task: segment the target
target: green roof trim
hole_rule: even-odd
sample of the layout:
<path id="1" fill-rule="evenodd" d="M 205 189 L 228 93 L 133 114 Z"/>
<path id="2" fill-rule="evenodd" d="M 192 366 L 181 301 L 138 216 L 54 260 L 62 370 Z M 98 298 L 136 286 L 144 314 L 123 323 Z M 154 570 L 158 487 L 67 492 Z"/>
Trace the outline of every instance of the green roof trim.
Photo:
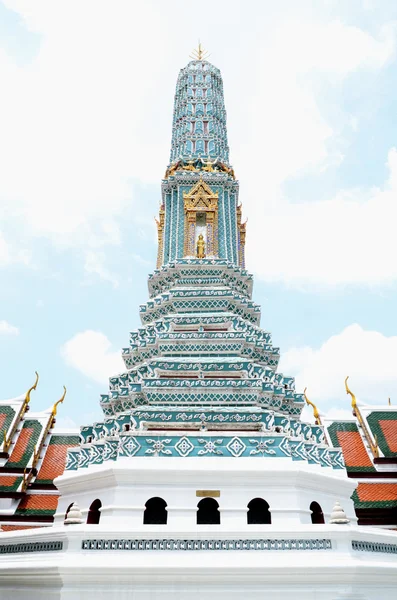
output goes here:
<path id="1" fill-rule="evenodd" d="M 334 447 L 340 447 L 339 442 L 337 436 L 337 432 L 341 431 L 344 432 L 359 432 L 357 426 L 355 422 L 333 422 L 327 429 L 331 439 L 331 441 Z"/>
<path id="2" fill-rule="evenodd" d="M 359 430 L 355 422 L 334 422 L 327 428 L 333 447 L 340 447 L 337 435 L 338 432 L 350 432 L 359 433 Z M 376 470 L 374 466 L 363 466 L 357 465 L 353 466 L 349 466 L 345 464 L 346 469 L 348 473 L 361 472 L 375 472 Z"/>
<path id="3" fill-rule="evenodd" d="M 383 420 L 388 421 L 397 421 L 397 412 L 393 413 L 384 411 L 378 411 L 368 414 L 367 421 L 370 427 L 372 433 L 377 439 L 378 445 L 385 457 L 393 457 L 397 456 L 397 452 L 392 452 L 389 447 L 379 422 Z"/>
<path id="4" fill-rule="evenodd" d="M 55 514 L 56 510 L 54 509 L 47 510 L 43 509 L 20 509 L 18 508 L 15 513 L 17 515 L 26 515 L 24 516 L 33 515 L 38 515 L 51 516 Z"/>
<path id="5" fill-rule="evenodd" d="M 3 426 L 2 427 L 1 434 L 1 438 L 2 440 L 4 435 L 3 431 L 7 432 L 10 427 L 12 422 L 15 415 L 16 414 L 14 409 L 10 406 L 4 405 L 6 406 L 0 406 L 0 416 L 2 415 L 6 415 Z"/>
<path id="6" fill-rule="evenodd" d="M 21 483 L 23 479 L 22 475 L 21 477 L 16 477 L 14 482 L 13 484 L 8 486 L 4 485 L 1 485 L 2 478 L 0 476 L 0 492 L 8 492 L 17 491 L 17 490 Z"/>
<path id="7" fill-rule="evenodd" d="M 351 498 L 353 501 L 356 509 L 367 508 L 392 508 L 397 507 L 397 500 L 371 501 L 360 501 L 357 491 L 356 489 L 352 494 Z"/>
<path id="8" fill-rule="evenodd" d="M 50 440 L 49 445 L 60 445 L 75 446 L 79 445 L 80 440 L 80 436 L 78 434 L 72 435 L 61 435 L 53 434 Z"/>

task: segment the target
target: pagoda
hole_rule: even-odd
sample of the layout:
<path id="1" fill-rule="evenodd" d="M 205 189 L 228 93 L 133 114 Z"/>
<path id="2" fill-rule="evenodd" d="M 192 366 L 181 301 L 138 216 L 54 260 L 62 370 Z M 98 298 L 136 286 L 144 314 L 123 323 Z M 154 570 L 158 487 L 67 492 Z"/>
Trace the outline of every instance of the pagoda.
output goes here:
<path id="1" fill-rule="evenodd" d="M 207 61 L 200 45 L 194 57 L 179 73 L 175 92 L 170 160 L 162 184 L 160 209 L 157 221 L 158 247 L 156 268 L 148 279 L 149 299 L 140 309 L 142 327 L 130 334 L 129 346 L 121 350 L 126 369 L 109 380 L 109 391 L 101 396 L 102 421 L 81 426 L 79 445 L 68 448 L 66 469 L 55 481 L 60 497 L 53 528 L 4 534 L 0 538 L 0 593 L 12 589 L 12 598 L 38 599 L 44 597 L 75 600 L 91 598 L 152 600 L 201 599 L 205 593 L 223 600 L 261 594 L 280 600 L 292 594 L 297 600 L 388 599 L 394 594 L 397 575 L 397 533 L 357 525 L 352 496 L 357 483 L 347 476 L 341 448 L 332 444 L 315 408 L 315 424 L 301 420 L 302 407 L 311 400 L 295 390 L 294 379 L 278 371 L 279 349 L 273 346 L 270 333 L 260 327 L 261 309 L 252 299 L 253 278 L 245 266 L 246 227 L 239 198 L 239 185 L 230 161 L 221 71 Z"/>

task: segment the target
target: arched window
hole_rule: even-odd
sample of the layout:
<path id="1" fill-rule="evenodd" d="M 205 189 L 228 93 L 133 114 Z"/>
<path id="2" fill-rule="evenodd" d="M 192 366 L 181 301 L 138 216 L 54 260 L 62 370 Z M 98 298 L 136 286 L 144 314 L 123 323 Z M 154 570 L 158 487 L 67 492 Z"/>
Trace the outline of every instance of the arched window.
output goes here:
<path id="1" fill-rule="evenodd" d="M 167 524 L 167 509 L 166 511 L 167 503 L 161 498 L 157 497 L 153 497 L 146 502 L 143 520 L 143 524 Z"/>
<path id="2" fill-rule="evenodd" d="M 195 152 L 198 153 L 203 153 L 204 151 L 204 141 L 200 139 L 201 140 L 197 140 L 195 146 Z"/>
<path id="3" fill-rule="evenodd" d="M 202 134 L 203 132 L 203 121 L 199 120 L 197 120 L 195 126 L 195 133 L 198 134 Z"/>
<path id="4" fill-rule="evenodd" d="M 68 507 L 65 514 L 64 520 L 66 520 L 68 516 L 68 514 L 74 503 L 72 502 Z"/>
<path id="5" fill-rule="evenodd" d="M 324 524 L 325 522 L 324 515 L 321 507 L 317 502 L 313 501 L 310 505 L 310 510 L 312 511 L 311 516 L 312 525 L 313 524 Z"/>
<path id="6" fill-rule="evenodd" d="M 99 524 L 101 514 L 100 511 L 102 504 L 100 500 L 96 499 L 97 500 L 93 501 L 89 509 L 89 511 L 87 517 L 87 524 Z"/>
<path id="7" fill-rule="evenodd" d="M 260 498 L 253 498 L 249 503 L 247 507 L 248 508 L 247 517 L 247 524 L 271 524 L 271 514 L 269 510 L 269 505 L 264 499 Z"/>
<path id="8" fill-rule="evenodd" d="M 219 504 L 215 499 L 211 498 L 204 498 L 198 503 L 197 520 L 197 524 L 220 524 L 220 519 Z"/>

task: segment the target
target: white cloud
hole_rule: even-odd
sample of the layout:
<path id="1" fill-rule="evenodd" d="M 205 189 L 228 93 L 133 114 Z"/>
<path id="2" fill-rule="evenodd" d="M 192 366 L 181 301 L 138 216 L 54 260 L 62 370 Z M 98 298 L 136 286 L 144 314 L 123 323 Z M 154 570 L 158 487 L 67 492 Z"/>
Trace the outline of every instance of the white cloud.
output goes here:
<path id="1" fill-rule="evenodd" d="M 120 350 L 114 351 L 111 350 L 111 343 L 107 337 L 101 332 L 90 330 L 77 333 L 61 347 L 61 354 L 66 364 L 76 369 L 89 378 L 99 383 L 107 383 L 109 377 L 125 370 L 124 364 L 122 360 Z"/>
<path id="2" fill-rule="evenodd" d="M 97 275 L 102 279 L 111 283 L 115 289 L 119 286 L 119 282 L 117 278 L 105 265 L 105 257 L 104 253 L 88 251 L 85 256 L 85 263 L 84 268 L 87 273 Z"/>
<path id="3" fill-rule="evenodd" d="M 338 334 L 331 337 L 317 349 L 307 347 L 290 349 L 281 355 L 280 370 L 286 374 L 295 375 L 297 388 L 300 391 L 308 387 L 308 397 L 317 404 L 322 413 L 331 408 L 349 410 L 350 402 L 344 387 L 344 379 L 349 374 L 349 385 L 359 401 L 368 404 L 386 404 L 389 396 L 397 403 L 397 336 L 388 337 L 376 331 L 367 331 L 357 324 L 352 324 Z M 338 417 L 331 413 L 331 417 Z"/>
<path id="4" fill-rule="evenodd" d="M 160 45 L 165 33 L 152 7 L 141 5 L 138 16 L 133 3 L 121 0 L 110 8 L 108 3 L 90 2 L 80 3 L 59 1 L 55 11 L 50 3 L 38 0 L 34 6 L 29 2 L 16 0 L 8 3 L 11 8 L 20 12 L 27 26 L 42 35 L 40 51 L 29 64 L 21 68 L 0 48 L 0 75 L 3 91 L 0 118 L 0 159 L 2 166 L 0 194 L 9 204 L 9 214 L 15 218 L 23 218 L 33 235 L 45 235 L 57 244 L 97 245 L 104 243 L 118 243 L 116 220 L 133 200 L 131 178 L 149 170 L 140 143 L 141 116 L 145 111 L 145 88 L 149 83 L 148 74 L 159 61 L 152 46 L 153 35 Z M 150 25 L 152 35 L 148 36 L 145 28 L 133 26 L 137 19 Z M 154 139 L 151 150 L 155 153 L 156 143 Z"/>
<path id="5" fill-rule="evenodd" d="M 5 320 L 1 320 L 0 323 L 0 335 L 19 335 L 19 331 L 18 327 L 12 325 Z"/>
<path id="6" fill-rule="evenodd" d="M 295 284 L 334 285 L 360 284 L 387 285 L 397 280 L 397 238 L 395 234 L 395 225 L 397 218 L 397 150 L 393 148 L 389 151 L 387 165 L 390 174 L 383 188 L 369 191 L 356 190 L 342 192 L 333 199 L 321 202 L 281 203 L 278 209 L 262 218 L 262 223 L 266 223 L 266 245 L 259 254 L 252 246 L 248 261 L 260 276 L 267 281 L 282 281 Z M 255 237 L 259 235 L 258 219 L 254 219 L 252 226 L 255 231 Z"/>

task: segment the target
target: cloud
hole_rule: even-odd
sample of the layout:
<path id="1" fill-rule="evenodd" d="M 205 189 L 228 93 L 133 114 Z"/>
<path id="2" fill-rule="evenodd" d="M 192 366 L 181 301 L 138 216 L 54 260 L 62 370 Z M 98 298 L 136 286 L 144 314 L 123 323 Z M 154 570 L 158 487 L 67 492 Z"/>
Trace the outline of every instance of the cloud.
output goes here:
<path id="1" fill-rule="evenodd" d="M 92 246 L 118 243 L 117 220 L 133 202 L 132 178 L 145 170 L 140 141 L 141 116 L 145 111 L 145 88 L 148 84 L 147 73 L 160 61 L 145 28 L 135 27 L 131 36 L 131 24 L 135 22 L 135 8 L 133 3 L 121 0 L 110 9 L 109 4 L 88 1 L 84 4 L 60 1 L 55 12 L 49 3 L 38 0 L 33 7 L 30 2 L 17 0 L 6 4 L 19 12 L 27 28 L 42 35 L 39 52 L 22 69 L 0 47 L 0 76 L 4 91 L 0 116 L 0 159 L 2 166 L 0 195 L 8 204 L 9 217 L 23 220 L 32 236 L 47 236 L 55 245 Z M 140 5 L 139 20 L 150 24 L 152 34 L 160 44 L 165 33 L 152 7 Z M 153 153 L 157 145 L 153 142 Z"/>
<path id="2" fill-rule="evenodd" d="M 88 251 L 85 256 L 85 261 L 84 268 L 87 273 L 97 275 L 103 280 L 111 282 L 114 288 L 116 288 L 119 286 L 119 282 L 117 278 L 110 270 L 108 270 L 104 264 L 105 261 L 105 257 L 104 253 L 92 252 L 94 251 Z"/>
<path id="3" fill-rule="evenodd" d="M 286 374 L 295 375 L 297 388 L 301 392 L 307 385 L 309 398 L 318 405 L 322 413 L 331 408 L 349 410 L 350 403 L 344 388 L 344 379 L 349 374 L 349 385 L 359 401 L 368 404 L 386 404 L 389 396 L 397 402 L 397 336 L 388 337 L 378 332 L 364 330 L 359 324 L 352 324 L 339 333 L 331 337 L 317 349 L 309 347 L 293 348 L 282 354 L 280 362 L 280 370 Z"/>
<path id="4" fill-rule="evenodd" d="M 281 185 L 290 178 L 339 163 L 342 159 L 340 131 L 328 122 L 320 102 L 323 93 L 330 92 L 334 95 L 338 90 L 334 87 L 350 75 L 360 69 L 376 70 L 384 66 L 393 55 L 395 47 L 395 29 L 388 27 L 384 28 L 377 39 L 361 29 L 334 20 L 326 23 L 298 21 L 292 19 L 283 22 L 270 33 L 267 40 L 260 49 L 260 58 L 256 66 L 257 78 L 249 83 L 254 92 L 246 99 L 250 106 L 243 105 L 240 124 L 249 134 L 250 153 L 248 157 L 246 144 L 235 166 L 240 170 L 240 162 L 248 181 L 248 170 L 252 171 L 252 158 L 256 155 L 267 169 L 261 183 L 261 195 L 265 204 L 278 199 Z M 344 118 L 342 110 L 338 120 L 342 123 Z M 238 135 L 244 138 L 244 132 L 241 128 Z M 259 205 L 257 192 L 253 197 Z M 234 155 L 239 148 L 231 148 Z"/>
<path id="5" fill-rule="evenodd" d="M 285 197 L 283 184 L 298 177 L 315 175 L 341 162 L 346 143 L 341 132 L 348 122 L 351 131 L 357 131 L 357 120 L 354 115 L 344 115 L 342 102 L 332 120 L 326 118 L 327 102 L 318 103 L 323 94 L 331 93 L 331 98 L 339 98 L 342 89 L 341 84 L 348 76 L 360 70 L 375 71 L 385 66 L 395 54 L 395 27 L 382 27 L 377 38 L 358 28 L 335 21 L 326 23 L 286 23 L 274 32 L 277 41 L 270 40 L 271 52 L 264 46 L 259 71 L 265 74 L 258 78 L 258 86 L 249 111 L 253 120 L 249 128 L 252 137 L 247 141 L 254 151 L 249 157 L 244 156 L 247 144 L 239 160 L 243 166 L 242 187 L 246 192 L 245 212 L 249 215 L 247 243 L 247 263 L 262 280 L 297 286 L 375 285 L 386 285 L 397 280 L 397 268 L 392 258 L 397 252 L 397 243 L 392 226 L 397 216 L 395 197 L 397 192 L 397 151 L 390 148 L 387 161 L 389 174 L 382 189 L 342 189 L 333 197 L 324 200 L 324 190 L 319 190 L 319 201 Z M 252 155 L 259 156 L 266 169 L 259 186 L 257 179 L 250 178 Z M 265 234 L 266 244 L 260 243 Z"/>
<path id="6" fill-rule="evenodd" d="M 19 335 L 19 328 L 15 326 L 11 325 L 11 324 L 4 320 L 0 320 L 0 335 Z"/>
<path id="7" fill-rule="evenodd" d="M 111 350 L 111 343 L 107 337 L 101 332 L 90 330 L 77 333 L 61 347 L 61 356 L 68 365 L 76 369 L 87 377 L 99 383 L 103 384 L 107 383 L 109 377 L 125 370 L 124 364 L 122 360 L 120 350 L 114 351 Z"/>
<path id="8" fill-rule="evenodd" d="M 0 267 L 8 266 L 12 264 L 19 263 L 29 265 L 31 261 L 30 253 L 28 250 L 20 249 L 16 250 L 10 242 L 6 240 L 4 236 L 0 230 Z"/>
<path id="9" fill-rule="evenodd" d="M 397 251 L 397 239 L 395 235 L 395 223 L 397 219 L 397 149 L 391 148 L 387 162 L 388 178 L 382 189 L 375 188 L 370 191 L 356 190 L 341 192 L 330 200 L 320 202 L 280 203 L 279 209 L 261 220 L 266 223 L 266 245 L 261 253 L 250 251 L 249 262 L 260 277 L 267 281 L 282 281 L 292 284 L 331 285 L 389 285 L 397 280 L 397 265 L 395 258 Z M 258 235 L 257 224 L 258 220 L 254 220 L 253 227 Z"/>

